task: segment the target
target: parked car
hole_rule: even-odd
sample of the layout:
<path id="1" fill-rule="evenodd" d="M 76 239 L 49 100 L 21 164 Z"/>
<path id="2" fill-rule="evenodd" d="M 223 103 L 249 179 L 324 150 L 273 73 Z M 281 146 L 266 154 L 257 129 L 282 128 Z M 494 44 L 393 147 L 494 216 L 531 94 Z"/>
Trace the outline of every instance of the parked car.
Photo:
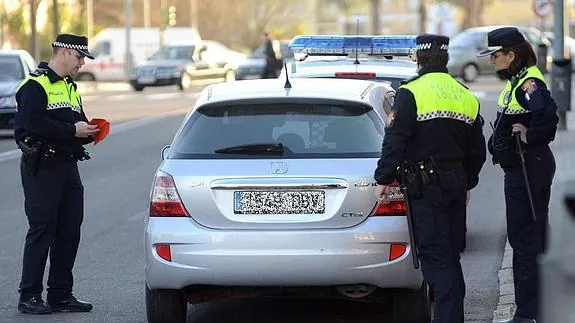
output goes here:
<path id="1" fill-rule="evenodd" d="M 31 55 L 25 50 L 0 50 L 0 129 L 11 129 L 14 124 L 14 120 L 17 109 L 15 94 L 20 83 L 27 77 L 30 72 L 35 70 L 37 66 L 35 61 Z"/>
<path id="2" fill-rule="evenodd" d="M 385 114 L 381 105 L 392 88 L 384 83 L 342 79 L 300 79 L 289 80 L 269 79 L 214 84 L 204 89 L 191 112 L 186 116 L 172 143 L 162 151 L 163 161 L 157 170 L 150 194 L 150 207 L 145 226 L 145 246 L 146 306 L 148 322 L 186 322 L 188 305 L 225 298 L 261 297 L 284 294 L 344 299 L 368 302 L 385 302 L 391 299 L 396 322 L 428 323 L 431 315 L 430 294 L 419 269 L 414 269 L 403 198 L 397 186 L 391 191 L 389 204 L 378 204 L 374 196 L 373 172 L 381 152 Z"/>
<path id="3" fill-rule="evenodd" d="M 451 40 L 449 46 L 449 56 L 448 69 L 450 74 L 457 77 L 461 77 L 465 82 L 474 82 L 479 75 L 484 74 L 494 74 L 494 68 L 489 62 L 489 57 L 477 57 L 477 52 L 487 48 L 487 35 L 490 31 L 504 26 L 484 26 L 467 29 L 456 35 Z M 549 40 L 536 28 L 528 27 L 517 27 L 531 45 L 538 56 L 540 67 L 545 70 L 549 67 L 551 62 L 550 57 L 547 52 L 551 44 Z"/>
<path id="4" fill-rule="evenodd" d="M 265 52 L 265 47 L 262 45 L 257 48 L 247 59 L 239 64 L 236 73 L 236 80 L 255 79 L 262 78 L 266 65 Z M 285 41 L 274 41 L 274 50 L 276 53 L 276 57 L 281 61 L 281 65 L 292 62 L 294 59 L 294 54 L 288 49 L 289 42 Z"/>
<path id="5" fill-rule="evenodd" d="M 135 91 L 140 91 L 149 86 L 157 86 L 176 85 L 183 90 L 187 89 L 194 83 L 211 83 L 219 81 L 235 81 L 235 73 L 239 62 L 245 59 L 245 55 L 233 51 L 224 45 L 215 41 L 203 40 L 198 42 L 191 42 L 174 43 L 162 47 L 147 60 L 135 69 L 130 78 L 130 82 Z"/>
<path id="6" fill-rule="evenodd" d="M 126 59 L 125 55 L 126 51 L 126 32 L 125 28 L 105 28 L 97 34 L 94 38 L 90 40 L 91 47 L 90 52 L 95 56 L 95 60 L 86 60 L 85 64 L 82 69 L 75 77 L 76 80 L 85 81 L 126 81 L 125 66 Z M 133 66 L 137 66 L 143 62 L 160 48 L 160 38 L 163 37 L 163 44 L 168 44 L 179 41 L 198 42 L 201 38 L 195 29 L 188 27 L 171 27 L 162 32 L 159 28 L 131 28 L 130 44 L 132 56 L 132 62 Z"/>

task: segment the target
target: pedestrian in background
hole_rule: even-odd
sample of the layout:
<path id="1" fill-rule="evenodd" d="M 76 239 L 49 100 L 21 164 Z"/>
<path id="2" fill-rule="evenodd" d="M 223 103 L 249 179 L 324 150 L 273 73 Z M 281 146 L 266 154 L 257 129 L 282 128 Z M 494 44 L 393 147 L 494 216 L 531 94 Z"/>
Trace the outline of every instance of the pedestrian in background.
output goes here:
<path id="1" fill-rule="evenodd" d="M 24 248 L 22 276 L 19 288 L 20 296 L 18 311 L 31 314 L 46 314 L 57 311 L 76 312 L 86 312 L 92 309 L 92 304 L 77 300 L 72 294 L 73 282 L 72 272 L 80 239 L 80 228 L 83 220 L 84 192 L 76 161 L 90 159 L 83 146 L 93 141 L 92 137 L 100 130 L 94 125 L 90 125 L 83 110 L 81 98 L 71 77 L 84 65 L 84 57 L 94 58 L 88 50 L 88 41 L 86 37 L 61 33 L 52 44 L 53 52 L 49 63 L 42 62 L 21 84 L 16 95 L 18 109 L 15 125 L 15 140 L 23 153 L 20 168 L 25 201 L 25 211 L 29 225 Z M 48 255 L 50 260 L 47 295 L 47 304 L 42 300 L 43 277 Z"/>
<path id="2" fill-rule="evenodd" d="M 488 49 L 476 54 L 480 56 L 490 56 L 490 62 L 494 64 L 498 75 L 507 80 L 506 88 L 501 92 L 498 103 L 499 109 L 495 123 L 495 131 L 489 140 L 489 150 L 493 157 L 494 164 L 499 164 L 504 172 L 504 185 L 508 239 L 513 249 L 513 266 L 516 309 L 515 316 L 507 323 L 526 323 L 535 322 L 539 315 L 539 272 L 536 258 L 545 251 L 549 221 L 548 216 L 551 187 L 556 167 L 554 157 L 549 145 L 554 139 L 557 128 L 556 104 L 551 96 L 542 73 L 536 66 L 536 56 L 531 46 L 517 28 L 505 27 L 488 32 Z M 525 174 L 522 165 L 521 155 L 517 153 L 524 150 Z"/>
<path id="3" fill-rule="evenodd" d="M 420 262 L 425 282 L 430 285 L 435 300 L 434 323 L 464 323 L 464 310 L 465 284 L 460 259 L 465 237 L 465 221 L 467 193 L 478 184 L 480 171 L 486 159 L 485 139 L 482 130 L 483 123 L 479 111 L 479 101 L 468 89 L 451 77 L 447 70 L 449 37 L 435 35 L 423 35 L 416 38 L 418 70 L 419 75 L 400 87 L 395 98 L 393 122 L 385 130 L 382 152 L 374 177 L 377 183 L 375 195 L 380 203 L 387 203 L 391 184 L 396 180 L 398 167 L 408 171 L 406 176 L 401 176 L 406 186 L 413 226 L 412 230 Z"/>
<path id="4" fill-rule="evenodd" d="M 263 73 L 262 78 L 276 78 L 278 71 L 278 60 L 274 51 L 272 41 L 267 32 L 262 32 L 260 38 L 262 46 L 264 46 L 264 53 L 266 62 L 264 70 L 264 75 Z"/>

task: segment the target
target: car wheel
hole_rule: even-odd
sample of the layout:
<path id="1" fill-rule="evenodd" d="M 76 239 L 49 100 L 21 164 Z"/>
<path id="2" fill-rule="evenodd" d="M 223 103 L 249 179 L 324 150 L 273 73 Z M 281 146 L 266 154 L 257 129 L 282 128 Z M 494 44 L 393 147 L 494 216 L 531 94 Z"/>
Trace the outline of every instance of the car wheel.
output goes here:
<path id="1" fill-rule="evenodd" d="M 470 83 L 475 81 L 479 74 L 479 71 L 476 65 L 472 64 L 467 64 L 462 70 L 462 77 L 465 82 L 469 82 Z"/>
<path id="2" fill-rule="evenodd" d="M 178 86 L 180 90 L 186 90 L 190 88 L 191 86 L 192 81 L 191 76 L 187 73 L 183 73 L 180 79 Z"/>
<path id="3" fill-rule="evenodd" d="M 426 323 L 431 322 L 432 314 L 432 307 L 431 292 L 428 284 L 424 282 L 421 288 L 417 290 L 401 289 L 394 290 L 393 297 L 393 308 L 394 322 L 399 323 Z"/>
<path id="4" fill-rule="evenodd" d="M 151 290 L 146 286 L 145 294 L 147 318 L 149 323 L 161 323 L 165 322 L 182 323 L 186 323 L 187 311 L 187 303 L 182 296 L 181 292 L 178 290 Z"/>
<path id="5" fill-rule="evenodd" d="M 225 74 L 225 76 L 224 77 L 226 82 L 228 82 L 235 81 L 236 79 L 235 72 L 232 70 L 228 70 Z"/>
<path id="6" fill-rule="evenodd" d="M 139 84 L 135 84 L 134 86 L 133 84 L 133 89 L 137 92 L 139 92 L 143 91 L 144 87 L 144 86 Z"/>

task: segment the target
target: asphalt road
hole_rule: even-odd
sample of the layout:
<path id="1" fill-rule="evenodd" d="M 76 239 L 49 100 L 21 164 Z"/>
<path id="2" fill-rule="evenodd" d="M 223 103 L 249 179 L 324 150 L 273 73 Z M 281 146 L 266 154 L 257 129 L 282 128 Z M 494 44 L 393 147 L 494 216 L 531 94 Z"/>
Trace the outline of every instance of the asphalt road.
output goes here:
<path id="1" fill-rule="evenodd" d="M 85 216 L 80 247 L 75 269 L 75 293 L 79 298 L 92 302 L 95 307 L 92 313 L 75 314 L 65 313 L 36 317 L 18 313 L 16 308 L 18 297 L 17 290 L 20 276 L 22 251 L 27 224 L 23 211 L 23 199 L 18 167 L 19 159 L 12 151 L 15 147 L 11 138 L 0 138 L 0 172 L 2 179 L 0 189 L 0 322 L 145 322 L 144 290 L 143 221 L 147 210 L 149 191 L 154 173 L 160 162 L 160 149 L 170 142 L 184 115 L 196 96 L 195 92 L 181 93 L 171 89 L 164 94 L 160 88 L 140 93 L 91 94 L 84 97 L 86 113 L 91 117 L 103 117 L 112 121 L 112 131 L 110 137 L 96 147 L 90 146 L 92 160 L 81 163 L 81 172 L 86 193 Z M 466 322 L 490 322 L 497 301 L 498 289 L 497 273 L 500 267 L 505 239 L 505 228 L 501 171 L 488 162 L 483 170 L 479 187 L 473 192 L 468 211 L 468 250 L 462 255 L 467 286 L 466 309 Z M 352 323 L 391 322 L 389 307 L 340 301 L 282 300 L 271 299 L 267 300 L 229 301 L 190 306 L 188 322 L 284 323 L 297 321 L 303 323 Z M 490 80 L 473 86 L 481 100 L 483 114 L 486 120 L 492 120 L 495 115 L 496 93 L 501 87 Z"/>

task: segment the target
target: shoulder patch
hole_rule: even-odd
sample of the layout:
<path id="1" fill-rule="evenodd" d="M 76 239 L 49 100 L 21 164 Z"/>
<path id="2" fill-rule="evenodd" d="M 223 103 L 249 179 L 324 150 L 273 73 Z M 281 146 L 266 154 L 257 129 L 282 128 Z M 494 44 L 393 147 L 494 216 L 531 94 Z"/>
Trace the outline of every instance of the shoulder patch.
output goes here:
<path id="1" fill-rule="evenodd" d="M 528 95 L 530 95 L 538 89 L 538 87 L 534 79 L 529 79 L 525 81 L 521 87 L 524 92 Z"/>

